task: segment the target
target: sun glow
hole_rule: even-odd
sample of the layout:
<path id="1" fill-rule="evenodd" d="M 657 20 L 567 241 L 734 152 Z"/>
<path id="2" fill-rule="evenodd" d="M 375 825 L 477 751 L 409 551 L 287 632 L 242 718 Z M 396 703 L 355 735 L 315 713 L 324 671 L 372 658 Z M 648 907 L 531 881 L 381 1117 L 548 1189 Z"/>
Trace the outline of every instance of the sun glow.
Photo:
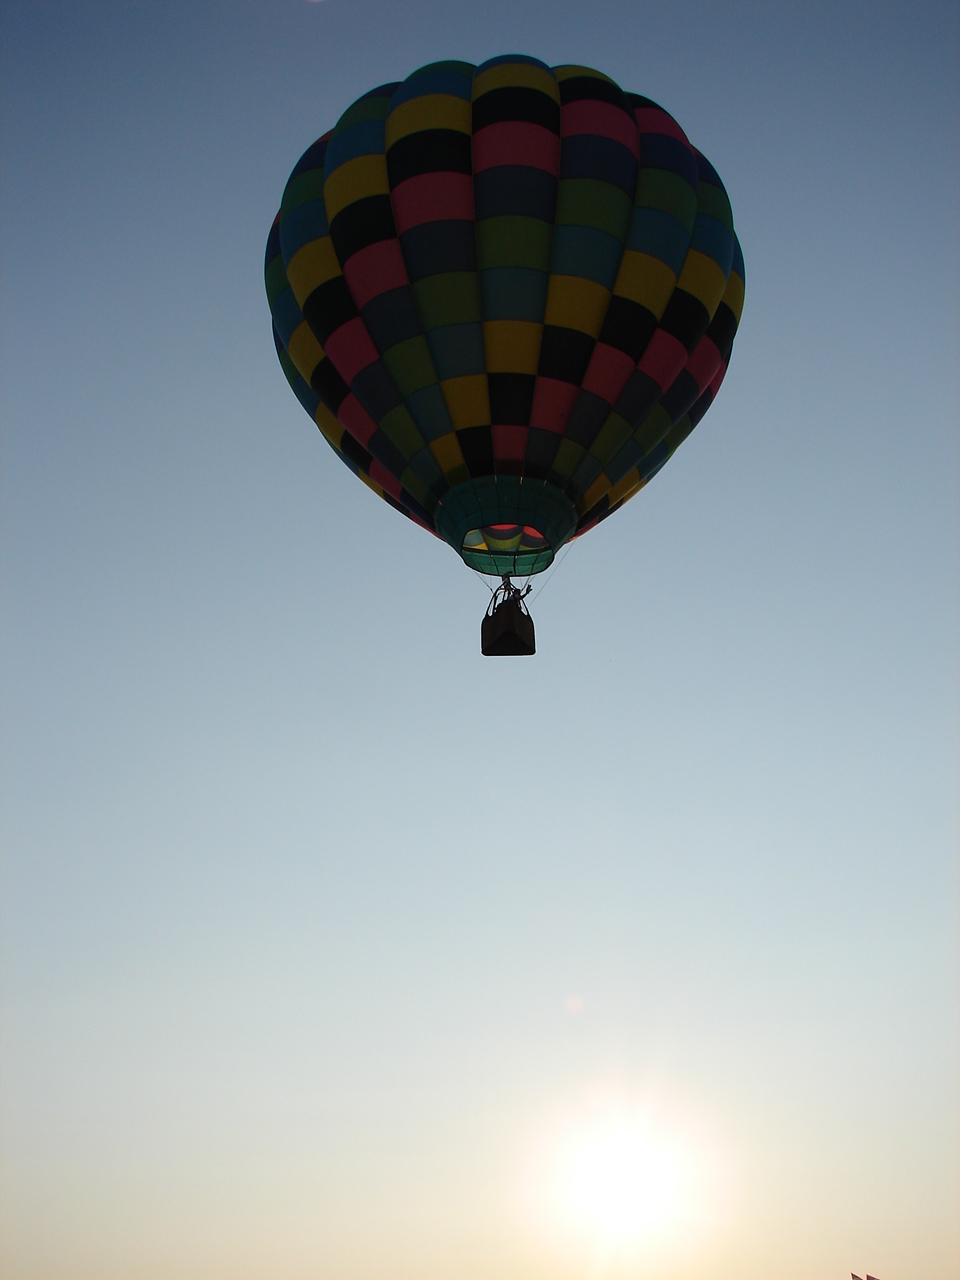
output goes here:
<path id="1" fill-rule="evenodd" d="M 683 1189 L 682 1161 L 653 1134 L 642 1120 L 634 1117 L 612 1117 L 589 1132 L 569 1135 L 560 1161 L 558 1189 L 570 1212 L 608 1243 L 628 1243 L 641 1234 L 665 1224 L 675 1212 Z"/>
<path id="2" fill-rule="evenodd" d="M 600 1265 L 690 1252 L 712 1231 L 721 1215 L 722 1181 L 712 1145 L 685 1114 L 650 1096 L 631 1095 L 614 1087 L 594 1088 L 545 1127 L 528 1163 L 526 1182 L 527 1218 L 532 1220 L 543 1243 L 569 1257 L 572 1251 Z"/>

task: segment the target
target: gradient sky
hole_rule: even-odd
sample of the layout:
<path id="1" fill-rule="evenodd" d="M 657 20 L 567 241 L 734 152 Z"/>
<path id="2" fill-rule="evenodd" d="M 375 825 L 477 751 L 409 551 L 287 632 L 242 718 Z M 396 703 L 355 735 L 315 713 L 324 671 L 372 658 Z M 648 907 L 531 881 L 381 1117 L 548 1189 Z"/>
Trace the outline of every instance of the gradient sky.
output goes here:
<path id="1" fill-rule="evenodd" d="M 198 0 L 145 4 L 9 2 L 3 5 L 0 405 L 2 412 L 2 1060 L 0 1262 L 5 1280 L 307 1280 L 520 1280 L 829 1278 L 955 1280 L 960 1256 L 960 795 L 958 340 L 960 336 L 960 12 L 954 4 L 797 5 L 325 0 Z M 746 303 L 728 377 L 711 412 L 663 472 L 627 507 L 574 546 L 534 607 L 539 649 L 535 660 L 481 660 L 478 630 L 487 597 L 455 555 L 378 501 L 339 464 L 289 392 L 275 357 L 262 279 L 263 244 L 298 155 L 363 91 L 438 58 L 483 59 L 509 50 L 596 66 L 673 113 L 728 186 L 746 265 Z M 559 1152 L 614 1112 L 691 1171 L 673 1225 L 614 1256 L 548 1204 Z"/>

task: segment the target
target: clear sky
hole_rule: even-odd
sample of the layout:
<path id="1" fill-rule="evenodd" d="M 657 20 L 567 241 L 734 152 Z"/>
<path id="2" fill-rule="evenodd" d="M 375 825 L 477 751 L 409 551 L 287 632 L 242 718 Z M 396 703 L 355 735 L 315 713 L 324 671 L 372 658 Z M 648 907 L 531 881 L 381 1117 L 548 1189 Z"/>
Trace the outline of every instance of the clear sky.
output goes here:
<path id="1" fill-rule="evenodd" d="M 0 405 L 2 412 L 2 1060 L 0 1262 L 5 1280 L 307 1280 L 520 1280 L 828 1278 L 956 1280 L 960 1255 L 960 1053 L 958 341 L 960 337 L 960 12 L 954 4 L 746 4 L 241 0 L 139 3 L 9 1 L 3 5 Z M 706 419 L 646 491 L 572 548 L 534 607 L 540 651 L 533 660 L 481 660 L 478 631 L 486 596 L 455 555 L 379 502 L 339 464 L 289 392 L 274 354 L 261 271 L 265 239 L 290 168 L 361 92 L 440 57 L 478 61 L 509 50 L 596 66 L 672 112 L 725 180 L 746 262 L 746 303 L 727 381 Z"/>

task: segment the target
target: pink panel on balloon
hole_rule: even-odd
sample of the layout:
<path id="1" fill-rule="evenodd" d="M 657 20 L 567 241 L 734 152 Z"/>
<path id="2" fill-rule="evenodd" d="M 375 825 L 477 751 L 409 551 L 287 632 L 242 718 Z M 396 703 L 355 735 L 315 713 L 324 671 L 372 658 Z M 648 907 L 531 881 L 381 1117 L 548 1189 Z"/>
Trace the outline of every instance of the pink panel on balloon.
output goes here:
<path id="1" fill-rule="evenodd" d="M 726 363 L 721 363 L 720 367 L 714 375 L 709 385 L 709 389 L 715 398 L 724 378 L 727 367 Z"/>
<path id="2" fill-rule="evenodd" d="M 524 166 L 542 170 L 555 176 L 559 175 L 560 151 L 560 140 L 551 130 L 529 122 L 507 121 L 487 126 L 473 135 L 473 174 L 498 166 Z"/>
<path id="3" fill-rule="evenodd" d="M 664 390 L 669 387 L 685 366 L 688 358 L 687 352 L 682 343 L 663 329 L 657 329 L 650 341 L 637 368 L 650 377 Z"/>
<path id="4" fill-rule="evenodd" d="M 354 439 L 366 448 L 372 435 L 377 430 L 377 425 L 352 393 L 347 395 L 341 403 L 337 415 L 338 419 Z"/>
<path id="5" fill-rule="evenodd" d="M 617 401 L 635 367 L 634 362 L 631 357 L 623 352 L 604 343 L 598 342 L 594 348 L 582 386 L 584 390 L 591 392 L 605 400 L 612 405 Z"/>
<path id="6" fill-rule="evenodd" d="M 397 479 L 388 472 L 377 460 L 373 458 L 369 470 L 370 478 L 393 497 L 399 501 L 401 497 L 402 487 Z"/>
<path id="7" fill-rule="evenodd" d="M 528 427 L 494 424 L 491 428 L 492 433 L 494 454 L 498 471 L 503 470 L 500 463 L 521 462 L 525 454 L 528 432 Z"/>
<path id="8" fill-rule="evenodd" d="M 391 201 L 398 234 L 425 223 L 452 220 L 474 221 L 473 183 L 471 175 L 442 172 L 426 174 L 407 179 L 392 190 Z"/>
<path id="9" fill-rule="evenodd" d="M 650 108 L 636 108 L 634 112 L 640 134 L 649 133 L 662 134 L 672 137 L 681 142 L 693 152 L 692 146 L 683 131 L 673 118 L 662 110 Z"/>
<path id="10" fill-rule="evenodd" d="M 563 433 L 579 391 L 577 385 L 539 375 L 536 382 L 530 422 L 531 426 L 559 434 Z"/>
<path id="11" fill-rule="evenodd" d="M 344 380 L 349 386 L 358 372 L 378 359 L 378 353 L 361 318 L 356 316 L 333 332 L 326 341 L 325 351 Z"/>
<path id="12" fill-rule="evenodd" d="M 696 381 L 698 388 L 701 392 L 708 385 L 715 374 L 721 362 L 721 354 L 714 341 L 705 335 L 700 341 L 687 361 L 686 370 Z"/>
<path id="13" fill-rule="evenodd" d="M 620 142 L 632 152 L 635 157 L 639 157 L 639 142 L 636 125 L 624 111 L 610 103 L 587 99 L 568 103 L 562 107 L 562 133 L 564 137 L 588 134 L 610 138 Z"/>
<path id="14" fill-rule="evenodd" d="M 398 240 L 394 238 L 374 243 L 353 254 L 344 265 L 343 273 L 357 308 L 361 309 L 373 298 L 388 290 L 409 284 Z"/>

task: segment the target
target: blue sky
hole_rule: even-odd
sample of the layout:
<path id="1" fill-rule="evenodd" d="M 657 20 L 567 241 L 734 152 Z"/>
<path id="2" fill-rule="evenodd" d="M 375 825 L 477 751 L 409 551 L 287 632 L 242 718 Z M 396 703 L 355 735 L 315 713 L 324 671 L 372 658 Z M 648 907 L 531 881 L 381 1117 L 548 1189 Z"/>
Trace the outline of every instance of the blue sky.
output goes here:
<path id="1" fill-rule="evenodd" d="M 958 103 L 960 18 L 952 5 L 750 5 L 324 3 L 52 4 L 3 7 L 0 219 L 2 1050 L 0 1261 L 9 1280 L 70 1277 L 571 1277 L 606 1274 L 652 1277 L 953 1276 L 960 1243 L 958 760 Z M 482 661 L 477 650 L 484 592 L 452 553 L 378 502 L 339 465 L 289 393 L 274 356 L 262 279 L 263 245 L 290 167 L 357 95 L 437 58 L 482 59 L 509 50 L 596 66 L 672 112 L 725 180 L 747 268 L 746 304 L 729 372 L 715 406 L 663 472 L 629 505 L 573 547 L 535 605 L 539 652 L 531 662 Z M 683 1225 L 612 1255 L 539 1210 L 555 1144 L 612 1105 L 698 1165 Z"/>

